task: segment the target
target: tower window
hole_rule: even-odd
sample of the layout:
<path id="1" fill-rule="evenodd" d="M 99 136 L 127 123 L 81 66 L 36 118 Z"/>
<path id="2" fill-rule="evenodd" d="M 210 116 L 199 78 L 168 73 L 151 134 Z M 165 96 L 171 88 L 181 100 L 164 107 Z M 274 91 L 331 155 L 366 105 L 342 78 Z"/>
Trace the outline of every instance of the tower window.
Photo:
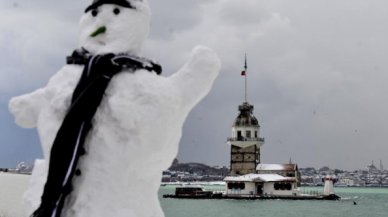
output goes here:
<path id="1" fill-rule="evenodd" d="M 242 138 L 242 134 L 241 131 L 237 131 L 237 138 L 240 138 L 238 139 Z"/>
<path id="2" fill-rule="evenodd" d="M 255 138 L 258 138 L 258 131 L 255 131 Z"/>
<path id="3" fill-rule="evenodd" d="M 251 131 L 246 131 L 246 136 L 247 138 L 251 138 Z"/>

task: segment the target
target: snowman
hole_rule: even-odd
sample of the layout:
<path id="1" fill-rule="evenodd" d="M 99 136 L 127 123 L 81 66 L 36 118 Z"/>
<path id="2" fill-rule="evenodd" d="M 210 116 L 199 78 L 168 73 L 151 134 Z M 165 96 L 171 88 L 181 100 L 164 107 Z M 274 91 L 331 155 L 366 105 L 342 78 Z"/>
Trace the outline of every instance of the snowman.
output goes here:
<path id="1" fill-rule="evenodd" d="M 176 73 L 168 77 L 161 76 L 161 67 L 155 62 L 139 57 L 142 46 L 149 32 L 151 14 L 147 0 L 94 0 L 80 20 L 79 48 L 67 60 L 67 64 L 51 78 L 46 86 L 28 94 L 11 99 L 9 106 L 17 124 L 26 128 L 37 128 L 43 149 L 44 159 L 36 161 L 29 188 L 25 195 L 28 214 L 37 217 L 85 217 L 89 216 L 98 217 L 114 216 L 119 217 L 164 217 L 157 195 L 163 170 L 169 167 L 177 152 L 183 124 L 189 112 L 209 91 L 220 69 L 220 62 L 216 54 L 208 48 L 198 46 L 194 49 L 188 62 Z"/>

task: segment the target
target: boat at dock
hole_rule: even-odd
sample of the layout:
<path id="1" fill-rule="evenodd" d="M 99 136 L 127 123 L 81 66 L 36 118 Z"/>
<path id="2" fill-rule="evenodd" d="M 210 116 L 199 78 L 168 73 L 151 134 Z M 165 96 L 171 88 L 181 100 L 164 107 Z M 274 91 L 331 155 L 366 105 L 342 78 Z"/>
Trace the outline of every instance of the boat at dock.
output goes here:
<path id="1" fill-rule="evenodd" d="M 177 186 L 175 190 L 175 194 L 171 194 L 163 195 L 164 198 L 172 198 L 191 199 L 211 199 L 218 198 L 222 197 L 223 193 L 211 191 L 206 191 L 202 186 L 196 185 L 188 185 L 186 186 Z"/>

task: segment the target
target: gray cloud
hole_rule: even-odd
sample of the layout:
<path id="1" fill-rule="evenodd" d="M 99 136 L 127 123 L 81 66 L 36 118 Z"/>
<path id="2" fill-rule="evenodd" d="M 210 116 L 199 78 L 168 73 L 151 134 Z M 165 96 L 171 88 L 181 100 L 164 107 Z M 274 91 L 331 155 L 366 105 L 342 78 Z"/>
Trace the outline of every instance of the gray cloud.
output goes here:
<path id="1" fill-rule="evenodd" d="M 47 82 L 48 77 L 55 73 L 61 67 L 65 61 L 65 55 L 73 49 L 77 43 L 77 39 L 73 37 L 77 35 L 77 28 L 74 28 L 74 24 L 53 11 L 40 7 L 28 7 L 28 4 L 22 6 L 21 3 L 18 7 L 4 8 L 0 9 L 0 30 L 2 33 L 0 36 L 0 47 L 5 58 L 0 59 L 1 74 L 0 75 L 0 92 L 10 92 L 35 88 L 42 85 Z"/>
<path id="2" fill-rule="evenodd" d="M 179 157 L 182 161 L 202 161 L 210 164 L 229 165 L 229 148 L 225 142 L 230 132 L 231 125 L 237 113 L 237 105 L 243 101 L 243 79 L 239 74 L 242 69 L 244 52 L 248 52 L 249 101 L 255 105 L 255 114 L 259 118 L 266 143 L 262 150 L 262 159 L 266 162 L 287 162 L 290 157 L 302 166 L 328 166 L 350 169 L 363 167 L 373 160 L 386 159 L 388 150 L 385 144 L 388 116 L 386 109 L 388 102 L 386 94 L 388 77 L 386 58 L 388 54 L 387 2 L 376 0 L 331 0 L 319 1 L 299 0 L 295 1 L 279 0 L 213 0 L 209 1 L 149 0 L 153 11 L 152 31 L 144 52 L 145 56 L 159 60 L 163 65 L 167 76 L 175 72 L 188 59 L 191 49 L 198 44 L 204 44 L 216 50 L 223 62 L 223 70 L 212 91 L 193 111 L 186 122 L 180 148 Z M 27 1 L 27 0 L 0 2 L 0 47 L 2 51 L 0 62 L 0 91 L 1 143 L 22 143 L 35 138 L 32 134 L 23 132 L 13 125 L 6 108 L 6 101 L 11 96 L 34 89 L 46 83 L 47 79 L 63 65 L 64 59 L 77 44 L 78 19 L 89 1 L 65 2 L 55 2 L 47 0 Z M 36 151 L 29 150 L 30 155 L 37 155 Z M 7 153 L 6 149 L 2 147 L 0 153 Z M 15 158 L 21 158 L 19 154 L 15 154 Z M 40 146 L 35 143 L 34 150 Z M 15 136 L 8 136 L 12 131 Z"/>
<path id="3" fill-rule="evenodd" d="M 200 23 L 202 18 L 202 11 L 201 7 L 203 3 L 208 3 L 212 1 L 206 0 L 187 0 L 183 1 L 179 0 L 159 1 L 154 1 L 150 0 L 151 8 L 153 11 L 153 18 L 150 38 L 154 39 L 165 40 L 170 40 L 176 32 L 184 31 L 192 28 Z"/>
<path id="4" fill-rule="evenodd" d="M 228 163 L 228 147 L 224 142 L 229 133 L 215 131 L 230 126 L 236 113 L 237 105 L 242 99 L 242 83 L 237 74 L 242 67 L 242 58 L 244 49 L 249 53 L 250 77 L 250 101 L 256 105 L 256 115 L 263 119 L 262 130 L 267 142 L 263 148 L 263 160 L 267 162 L 286 162 L 290 157 L 303 165 L 319 166 L 324 165 L 347 168 L 361 168 L 372 160 L 385 159 L 384 135 L 387 129 L 383 123 L 387 120 L 385 96 L 387 77 L 385 73 L 387 66 L 384 60 L 387 44 L 385 40 L 387 33 L 385 26 L 386 14 L 382 9 L 386 3 L 379 1 L 368 2 L 358 1 L 349 8 L 350 2 L 335 3 L 299 1 L 291 3 L 284 1 L 272 4 L 268 1 L 247 1 L 248 8 L 255 8 L 263 14 L 263 18 L 252 16 L 247 8 L 243 13 L 239 13 L 238 6 L 243 5 L 230 1 L 218 1 L 204 13 L 204 22 L 190 30 L 175 36 L 175 40 L 160 46 L 172 48 L 177 47 L 175 53 L 180 53 L 197 43 L 207 44 L 217 50 L 223 60 L 224 70 L 209 97 L 194 110 L 188 121 L 181 147 L 180 156 L 184 159 L 201 160 L 216 164 L 220 162 Z M 195 131 L 206 131 L 211 135 L 201 140 Z M 224 11 L 213 15 L 208 11 Z M 236 16 L 237 20 L 224 19 Z M 201 119 L 201 114 L 207 117 Z"/>

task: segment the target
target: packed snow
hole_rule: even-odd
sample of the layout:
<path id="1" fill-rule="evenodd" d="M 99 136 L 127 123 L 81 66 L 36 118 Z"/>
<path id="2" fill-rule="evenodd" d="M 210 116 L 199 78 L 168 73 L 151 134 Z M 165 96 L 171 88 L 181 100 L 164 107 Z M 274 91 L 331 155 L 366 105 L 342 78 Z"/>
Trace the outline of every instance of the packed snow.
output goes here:
<path id="1" fill-rule="evenodd" d="M 277 174 L 245 174 L 247 175 L 237 176 L 231 176 L 225 177 L 224 181 L 246 182 L 262 181 L 265 182 L 276 182 L 283 181 L 294 180 L 293 178 L 287 177 L 282 176 Z"/>
<path id="2" fill-rule="evenodd" d="M 295 165 L 293 164 L 258 164 L 256 168 L 256 170 L 264 171 L 265 170 L 294 170 Z"/>
<path id="3" fill-rule="evenodd" d="M 159 217 L 164 216 L 159 203 L 157 195 L 163 170 L 169 167 L 177 153 L 178 145 L 182 132 L 182 126 L 189 112 L 210 90 L 213 83 L 219 72 L 221 63 L 216 54 L 206 47 L 199 46 L 193 49 L 191 58 L 179 71 L 169 77 L 158 76 L 145 70 L 139 70 L 134 73 L 122 72 L 114 77 L 106 91 L 105 96 L 93 120 L 93 129 L 89 132 L 85 146 L 87 154 L 80 158 L 78 167 L 82 172 L 81 176 L 74 177 L 73 182 L 74 189 L 67 199 L 62 215 L 66 217 L 84 217 L 88 216 L 99 217 L 113 216 L 118 217 Z M 38 129 L 44 155 L 44 159 L 37 161 L 31 179 L 30 187 L 25 196 L 27 208 L 26 215 L 30 214 L 40 205 L 40 198 L 46 179 L 51 146 L 68 108 L 73 91 L 83 70 L 82 65 L 66 65 L 49 80 L 47 85 L 33 92 L 11 99 L 9 108 L 17 123 L 22 127 Z M 111 4 L 105 4 L 99 7 L 97 16 L 93 16 L 90 11 L 82 16 L 80 26 L 80 47 L 84 47 L 93 54 L 116 53 L 128 53 L 134 55 L 140 55 L 141 48 L 149 32 L 151 13 L 147 1 L 129 0 L 137 9 L 131 9 Z M 106 32 L 96 37 L 89 37 L 100 26 L 106 26 Z M 120 14 L 111 13 L 116 8 L 120 8 Z"/>

